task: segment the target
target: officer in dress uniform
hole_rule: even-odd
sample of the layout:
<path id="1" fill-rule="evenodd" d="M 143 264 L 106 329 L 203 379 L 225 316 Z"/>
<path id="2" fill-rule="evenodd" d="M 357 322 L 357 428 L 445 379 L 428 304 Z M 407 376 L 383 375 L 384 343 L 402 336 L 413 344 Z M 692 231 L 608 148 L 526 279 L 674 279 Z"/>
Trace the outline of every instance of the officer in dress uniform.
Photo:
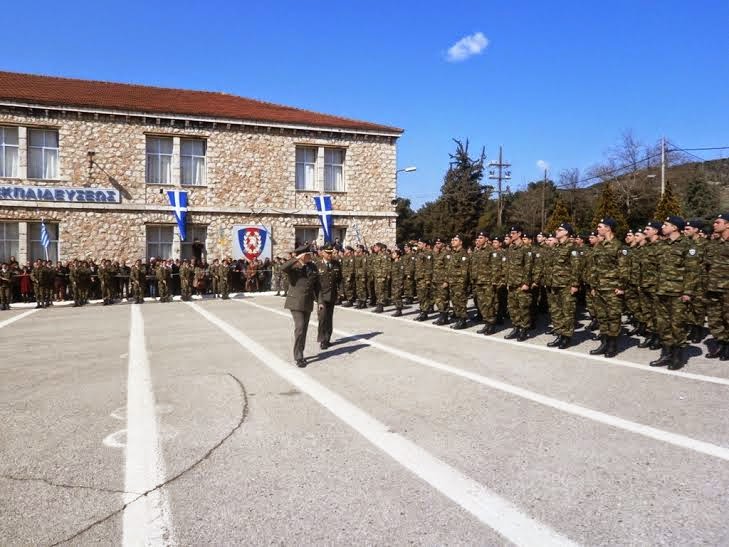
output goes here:
<path id="1" fill-rule="evenodd" d="M 282 265 L 282 273 L 288 277 L 288 290 L 284 307 L 290 310 L 294 323 L 294 341 L 293 354 L 297 367 L 304 368 L 307 364 L 303 355 L 310 316 L 320 291 L 320 285 L 318 268 L 312 261 L 312 257 L 309 247 L 305 245 L 296 249 L 293 256 Z"/>
<path id="2" fill-rule="evenodd" d="M 331 339 L 333 328 L 333 318 L 334 308 L 337 301 L 338 291 L 339 284 L 341 280 L 341 266 L 338 260 L 333 260 L 333 253 L 334 249 L 329 243 L 320 249 L 318 258 L 316 264 L 318 269 L 320 289 L 318 295 L 318 333 L 317 340 L 322 350 L 326 350 L 331 344 Z"/>

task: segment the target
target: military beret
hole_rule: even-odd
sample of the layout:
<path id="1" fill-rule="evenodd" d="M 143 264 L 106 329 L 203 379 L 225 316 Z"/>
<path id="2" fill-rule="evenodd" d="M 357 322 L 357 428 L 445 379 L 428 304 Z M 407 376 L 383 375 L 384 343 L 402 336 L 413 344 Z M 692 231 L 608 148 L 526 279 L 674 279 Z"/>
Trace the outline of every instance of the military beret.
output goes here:
<path id="1" fill-rule="evenodd" d="M 488 233 L 482 231 L 478 233 L 477 237 L 484 237 L 488 239 L 489 239 L 489 237 Z"/>
<path id="2" fill-rule="evenodd" d="M 660 231 L 662 227 L 662 223 L 659 222 L 654 220 L 652 220 L 647 223 L 646 228 L 652 228 Z"/>
<path id="3" fill-rule="evenodd" d="M 548 238 L 554 238 L 556 237 L 555 233 L 549 232 L 550 233 L 543 234 L 544 236 Z"/>
<path id="4" fill-rule="evenodd" d="M 588 237 L 598 237 L 598 233 L 595 231 L 593 231 L 589 233 Z"/>
<path id="5" fill-rule="evenodd" d="M 678 228 L 679 230 L 683 230 L 685 226 L 685 222 L 683 218 L 679 216 L 671 215 L 673 216 L 668 216 L 665 220 L 665 222 L 672 224 Z"/>
<path id="6" fill-rule="evenodd" d="M 705 235 L 710 237 L 713 233 L 713 227 L 711 224 L 707 224 L 701 228 L 701 230 Z"/>
<path id="7" fill-rule="evenodd" d="M 345 249 L 345 250 L 350 251 L 354 251 L 354 248 L 350 246 L 346 246 Z"/>
<path id="8" fill-rule="evenodd" d="M 452 239 L 457 239 L 462 241 L 461 235 L 457 234 L 453 236 Z"/>
<path id="9" fill-rule="evenodd" d="M 311 252 L 311 247 L 307 244 L 305 244 L 295 248 L 293 252 L 297 255 L 298 255 Z"/>
<path id="10" fill-rule="evenodd" d="M 617 225 L 617 224 L 616 220 L 610 217 L 605 217 L 600 220 L 600 223 L 606 226 L 608 226 L 614 231 Z"/>
<path id="11" fill-rule="evenodd" d="M 581 239 L 585 240 L 586 239 L 589 237 L 589 232 L 581 232 L 577 234 L 576 233 L 575 237 Z"/>
<path id="12" fill-rule="evenodd" d="M 692 227 L 700 229 L 705 225 L 705 222 L 701 219 L 693 218 L 695 219 L 689 219 L 685 221 L 685 227 Z"/>
<path id="13" fill-rule="evenodd" d="M 729 221 L 729 212 L 725 212 L 723 213 L 719 213 L 721 214 L 717 215 L 717 220 L 722 220 Z"/>
<path id="14" fill-rule="evenodd" d="M 514 226 L 512 226 L 509 231 L 511 232 L 515 232 L 522 233 L 522 229 L 520 226 L 516 225 Z"/>
<path id="15" fill-rule="evenodd" d="M 566 230 L 569 234 L 573 234 L 574 230 L 571 224 L 566 222 L 563 222 L 557 227 Z"/>

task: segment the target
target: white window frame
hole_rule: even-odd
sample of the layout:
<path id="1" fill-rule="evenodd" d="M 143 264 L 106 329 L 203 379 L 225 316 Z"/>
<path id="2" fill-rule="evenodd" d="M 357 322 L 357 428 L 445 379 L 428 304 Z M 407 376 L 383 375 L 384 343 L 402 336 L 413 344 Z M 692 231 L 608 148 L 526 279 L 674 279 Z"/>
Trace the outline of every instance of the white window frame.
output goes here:
<path id="1" fill-rule="evenodd" d="M 302 146 L 296 146 L 295 185 L 297 191 L 316 191 L 317 187 L 317 163 L 318 151 L 317 147 L 301 145 Z M 307 161 L 306 153 L 313 153 L 313 161 Z M 300 161 L 299 152 L 305 152 L 304 157 Z M 309 172 L 311 173 L 311 180 L 307 182 L 306 177 Z M 307 170 L 307 166 L 311 168 L 311 171 Z M 303 175 L 304 180 L 300 180 Z"/>
<path id="2" fill-rule="evenodd" d="M 201 243 L 206 244 L 208 225 L 187 225 L 186 232 L 187 237 L 185 241 L 181 241 L 180 256 L 181 259 L 192 259 L 193 257 L 192 246 L 195 239 L 199 239 Z"/>
<path id="3" fill-rule="evenodd" d="M 180 138 L 180 175 L 181 185 L 186 186 L 206 186 L 207 182 L 207 163 L 206 159 L 207 149 L 207 143 L 206 139 L 194 138 Z M 185 158 L 190 158 L 190 174 L 194 179 L 194 175 L 198 172 L 195 168 L 196 160 L 202 161 L 203 165 L 202 174 L 202 179 L 199 181 L 186 181 L 185 162 Z M 203 151 L 203 155 L 191 154 L 184 154 L 183 150 L 185 142 L 198 142 L 202 143 Z"/>
<path id="4" fill-rule="evenodd" d="M 324 192 L 346 192 L 345 181 L 346 148 L 324 147 Z M 341 154 L 341 163 L 335 163 L 330 160 L 330 154 L 337 152 Z M 340 175 L 340 184 L 336 185 L 336 174 L 338 171 Z"/>
<path id="5" fill-rule="evenodd" d="M 41 242 L 41 222 L 29 222 L 27 228 L 28 250 L 28 262 L 32 262 L 37 259 L 46 260 L 45 251 Z M 60 227 L 59 223 L 51 222 L 45 222 L 47 232 L 49 236 L 48 259 L 54 262 L 58 262 L 60 255 L 60 247 L 59 243 Z M 37 229 L 37 238 L 33 235 Z M 37 249 L 40 254 L 33 252 Z"/>
<path id="6" fill-rule="evenodd" d="M 146 224 L 145 249 L 147 254 L 146 259 L 148 260 L 152 257 L 166 260 L 172 257 L 173 253 L 174 235 L 174 226 L 161 224 Z M 170 235 L 169 240 L 161 238 L 163 229 L 166 233 L 168 229 Z M 162 253 L 162 245 L 169 246 L 169 253 Z M 154 252 L 150 252 L 151 245 L 157 247 Z"/>
<path id="7" fill-rule="evenodd" d="M 57 180 L 59 177 L 59 165 L 60 135 L 58 129 L 28 128 L 27 132 L 28 154 L 28 178 L 38 180 Z M 32 176 L 38 174 L 32 172 L 33 165 L 32 158 L 32 150 L 40 150 L 42 159 L 41 164 L 41 171 L 40 176 Z M 48 155 L 53 152 L 55 153 L 55 169 L 49 176 L 45 176 L 48 163 Z M 33 133 L 43 133 L 43 146 L 32 146 Z M 57 146 L 46 146 L 47 137 L 47 133 L 55 133 Z"/>
<path id="8" fill-rule="evenodd" d="M 145 145 L 146 156 L 145 177 L 147 184 L 166 185 L 173 185 L 173 176 L 174 138 L 171 136 L 147 135 Z M 163 157 L 169 159 L 168 178 L 168 182 L 163 182 L 162 177 L 163 172 L 162 161 Z M 157 172 L 151 174 L 150 157 L 157 157 Z M 170 154 L 162 152 L 161 141 L 169 141 L 170 145 Z M 156 150 L 150 151 L 150 145 L 152 141 L 156 141 Z"/>
<path id="9" fill-rule="evenodd" d="M 6 126 L 0 126 L 0 177 L 11 178 L 17 178 L 19 175 L 19 131 L 18 127 Z M 6 160 L 6 155 L 14 150 L 15 155 L 15 159 L 13 163 L 14 170 L 11 172 L 8 171 Z M 15 131 L 15 144 L 7 144 L 7 134 L 12 131 Z"/>
<path id="10" fill-rule="evenodd" d="M 18 260 L 19 260 L 18 256 L 20 248 L 20 222 L 0 222 L 0 263 L 5 262 L 9 262 L 11 256 L 14 256 Z M 8 236 L 8 227 L 15 225 L 15 237 Z"/>

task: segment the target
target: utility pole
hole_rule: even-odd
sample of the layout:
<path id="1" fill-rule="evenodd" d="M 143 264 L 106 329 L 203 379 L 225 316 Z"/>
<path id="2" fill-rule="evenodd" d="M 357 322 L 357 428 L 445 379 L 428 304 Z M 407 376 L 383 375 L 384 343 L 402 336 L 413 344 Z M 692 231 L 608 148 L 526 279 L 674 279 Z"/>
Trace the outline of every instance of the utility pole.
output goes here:
<path id="1" fill-rule="evenodd" d="M 545 228 L 545 221 L 546 223 L 545 214 L 545 198 L 547 179 L 547 168 L 544 171 L 544 177 L 542 186 L 541 207 L 541 231 L 543 232 Z"/>
<path id="2" fill-rule="evenodd" d="M 665 137 L 662 137 L 661 142 L 661 196 L 663 196 L 665 192 L 665 185 L 666 181 L 665 177 L 666 163 L 666 156 Z"/>
<path id="3" fill-rule="evenodd" d="M 498 197 L 497 208 L 497 227 L 501 229 L 502 223 L 503 210 L 502 187 L 502 181 L 509 180 L 511 179 L 511 172 L 510 170 L 511 164 L 503 160 L 503 148 L 500 144 L 499 151 L 499 157 L 498 162 L 492 160 L 489 164 L 489 168 L 495 168 L 489 170 L 489 179 L 498 181 L 497 192 Z"/>

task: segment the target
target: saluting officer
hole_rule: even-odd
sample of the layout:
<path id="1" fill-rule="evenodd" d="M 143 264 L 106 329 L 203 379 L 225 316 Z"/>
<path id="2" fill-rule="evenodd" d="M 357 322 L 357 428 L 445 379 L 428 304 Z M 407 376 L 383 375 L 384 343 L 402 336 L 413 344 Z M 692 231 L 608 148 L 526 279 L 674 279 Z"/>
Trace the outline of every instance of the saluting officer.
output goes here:
<path id="1" fill-rule="evenodd" d="M 301 368 L 306 367 L 306 361 L 303 354 L 310 316 L 320 289 L 319 275 L 317 267 L 313 263 L 309 247 L 306 245 L 298 248 L 294 252 L 295 256 L 287 261 L 282 265 L 282 273 L 287 276 L 289 284 L 288 291 L 284 307 L 290 310 L 294 321 L 294 343 L 293 352 L 296 365 Z"/>

